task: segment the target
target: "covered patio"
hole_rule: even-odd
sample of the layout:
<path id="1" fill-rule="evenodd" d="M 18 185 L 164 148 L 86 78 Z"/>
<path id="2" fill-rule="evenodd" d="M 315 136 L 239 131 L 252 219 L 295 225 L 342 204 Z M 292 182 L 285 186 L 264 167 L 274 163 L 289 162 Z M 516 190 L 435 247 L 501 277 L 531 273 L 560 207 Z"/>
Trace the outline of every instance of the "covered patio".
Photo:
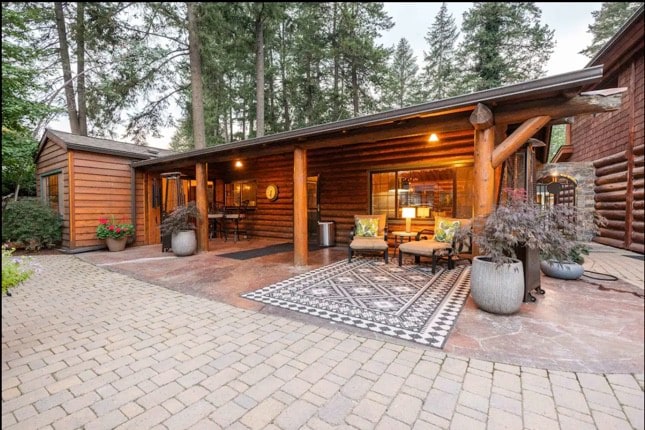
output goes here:
<path id="1" fill-rule="evenodd" d="M 534 303 L 524 303 L 519 313 L 511 316 L 499 316 L 480 311 L 469 296 L 442 351 L 469 357 L 511 364 L 566 371 L 619 373 L 643 371 L 643 271 L 642 256 L 595 244 L 585 266 L 589 269 L 605 273 L 610 266 L 617 281 L 584 279 L 576 281 L 564 281 L 542 276 L 542 286 L 547 292 Z M 231 304 L 237 307 L 298 320 L 336 330 L 358 333 L 362 336 L 407 344 L 411 343 L 393 337 L 246 299 L 241 295 L 346 259 L 346 246 L 320 248 L 309 252 L 309 265 L 293 266 L 294 251 L 285 251 L 243 260 L 228 258 L 223 255 L 285 243 L 281 240 L 256 238 L 235 242 L 212 239 L 209 247 L 213 250 L 188 257 L 175 257 L 168 253 L 162 253 L 159 245 L 131 247 L 122 252 L 100 251 L 78 254 L 78 258 L 104 268 L 177 291 Z"/>

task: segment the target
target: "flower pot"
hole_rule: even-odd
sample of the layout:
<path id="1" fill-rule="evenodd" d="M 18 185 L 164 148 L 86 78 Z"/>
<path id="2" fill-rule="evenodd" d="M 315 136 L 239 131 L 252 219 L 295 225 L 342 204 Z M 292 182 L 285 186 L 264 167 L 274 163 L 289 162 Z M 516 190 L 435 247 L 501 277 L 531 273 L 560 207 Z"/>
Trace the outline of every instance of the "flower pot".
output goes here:
<path id="1" fill-rule="evenodd" d="M 109 251 L 113 252 L 122 251 L 125 249 L 127 241 L 127 236 L 118 239 L 114 238 L 106 238 L 106 244 L 108 248 Z"/>
<path id="2" fill-rule="evenodd" d="M 192 255 L 196 252 L 197 246 L 196 235 L 195 230 L 187 230 L 172 234 L 171 241 L 171 248 L 174 255 L 179 256 L 188 256 Z"/>
<path id="3" fill-rule="evenodd" d="M 569 280 L 575 280 L 580 278 L 584 272 L 584 267 L 580 264 L 572 262 L 559 262 L 555 260 L 542 260 L 540 264 L 541 271 L 547 276 L 560 279 Z"/>
<path id="4" fill-rule="evenodd" d="M 478 307 L 487 312 L 504 315 L 516 313 L 520 309 L 524 296 L 524 276 L 522 262 L 516 259 L 512 263 L 499 265 L 490 261 L 488 257 L 478 256 L 473 259 L 471 271 L 471 294 Z"/>

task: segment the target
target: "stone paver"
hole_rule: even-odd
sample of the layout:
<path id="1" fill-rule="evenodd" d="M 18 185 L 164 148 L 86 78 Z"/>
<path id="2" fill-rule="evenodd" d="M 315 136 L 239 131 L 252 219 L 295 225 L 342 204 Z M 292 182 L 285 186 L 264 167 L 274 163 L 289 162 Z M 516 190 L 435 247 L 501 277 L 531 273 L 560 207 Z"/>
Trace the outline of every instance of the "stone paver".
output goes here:
<path id="1" fill-rule="evenodd" d="M 644 374 L 602 374 L 555 371 L 466 358 L 419 346 L 372 339 L 257 312 L 190 295 L 185 295 L 101 268 L 69 255 L 33 257 L 42 268 L 29 281 L 13 290 L 13 297 L 2 299 L 2 429 L 78 428 L 159 429 L 210 428 L 293 429 L 354 428 L 358 429 L 433 428 L 644 429 Z"/>

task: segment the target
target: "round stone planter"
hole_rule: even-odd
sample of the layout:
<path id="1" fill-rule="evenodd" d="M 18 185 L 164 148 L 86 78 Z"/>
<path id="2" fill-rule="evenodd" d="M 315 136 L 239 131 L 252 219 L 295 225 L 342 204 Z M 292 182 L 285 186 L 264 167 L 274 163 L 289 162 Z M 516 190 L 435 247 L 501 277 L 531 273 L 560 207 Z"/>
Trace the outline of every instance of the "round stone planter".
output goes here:
<path id="1" fill-rule="evenodd" d="M 584 269 L 582 265 L 574 262 L 560 262 L 553 260 L 541 260 L 540 265 L 541 271 L 547 276 L 560 279 L 569 280 L 575 280 L 580 278 L 584 274 Z"/>
<path id="2" fill-rule="evenodd" d="M 171 247 L 174 255 L 179 256 L 188 256 L 193 255 L 196 251 L 197 247 L 196 234 L 194 230 L 187 230 L 172 234 L 171 241 Z"/>
<path id="3" fill-rule="evenodd" d="M 122 238 L 117 239 L 113 238 L 106 238 L 106 244 L 109 251 L 114 252 L 122 251 L 125 249 L 127 241 L 127 236 Z"/>
<path id="4" fill-rule="evenodd" d="M 516 313 L 520 309 L 524 295 L 524 276 L 522 263 L 518 260 L 508 264 L 498 265 L 485 256 L 478 256 L 473 259 L 471 271 L 471 295 L 479 308 L 490 313 L 506 315 Z"/>

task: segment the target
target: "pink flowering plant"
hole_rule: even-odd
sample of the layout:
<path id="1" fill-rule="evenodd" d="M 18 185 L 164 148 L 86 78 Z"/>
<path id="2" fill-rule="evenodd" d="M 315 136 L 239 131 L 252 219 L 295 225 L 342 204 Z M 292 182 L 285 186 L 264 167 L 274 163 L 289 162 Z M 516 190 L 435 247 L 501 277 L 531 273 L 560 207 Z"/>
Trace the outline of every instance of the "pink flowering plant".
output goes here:
<path id="1" fill-rule="evenodd" d="M 105 239 L 109 238 L 120 239 L 124 237 L 134 235 L 134 227 L 132 224 L 126 223 L 124 218 L 120 219 L 117 223 L 113 214 L 110 218 L 104 217 L 99 218 L 99 224 L 97 228 L 96 234 L 99 239 Z"/>

